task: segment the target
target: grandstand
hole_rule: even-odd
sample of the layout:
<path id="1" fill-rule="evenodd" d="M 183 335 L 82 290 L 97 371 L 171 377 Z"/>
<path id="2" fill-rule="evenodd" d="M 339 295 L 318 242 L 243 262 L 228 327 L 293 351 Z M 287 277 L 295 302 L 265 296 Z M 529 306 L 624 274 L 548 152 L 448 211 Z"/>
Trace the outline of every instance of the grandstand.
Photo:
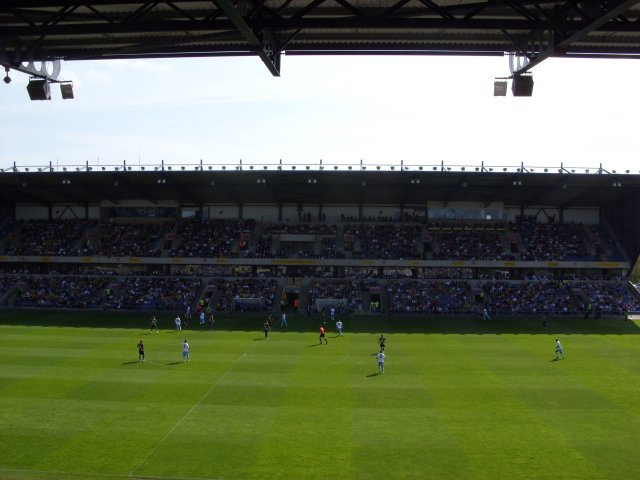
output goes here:
<path id="1" fill-rule="evenodd" d="M 640 250 L 638 232 L 640 175 L 624 174 L 624 188 L 607 186 L 614 173 L 535 173 L 521 167 L 515 172 L 428 170 L 403 165 L 401 171 L 331 170 L 277 171 L 210 170 L 148 172 L 124 170 L 59 172 L 52 168 L 41 172 L 15 170 L 0 173 L 3 218 L 0 222 L 0 306 L 9 307 L 179 311 L 187 305 L 205 304 L 214 311 L 278 311 L 296 306 L 311 313 L 335 306 L 348 313 L 439 314 L 470 314 L 487 307 L 494 315 L 577 315 L 589 308 L 589 314 L 612 315 L 640 311 L 640 295 L 628 278 Z M 527 187 L 513 186 L 512 177 L 523 178 Z M 156 182 L 160 174 L 172 187 Z M 320 179 L 309 189 L 309 176 Z M 570 177 L 572 189 L 563 187 Z"/>

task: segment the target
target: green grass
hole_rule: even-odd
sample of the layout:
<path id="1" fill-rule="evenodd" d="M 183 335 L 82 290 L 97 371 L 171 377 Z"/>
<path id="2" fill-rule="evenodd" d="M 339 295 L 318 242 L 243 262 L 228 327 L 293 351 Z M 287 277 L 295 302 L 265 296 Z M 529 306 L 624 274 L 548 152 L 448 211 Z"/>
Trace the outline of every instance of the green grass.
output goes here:
<path id="1" fill-rule="evenodd" d="M 337 339 L 330 329 L 327 345 L 318 345 L 317 318 L 290 315 L 290 328 L 282 334 L 276 326 L 269 340 L 262 339 L 261 317 L 219 318 L 215 330 L 173 332 L 171 315 L 162 315 L 159 335 L 147 331 L 147 315 L 1 311 L 0 315 L 0 479 L 217 479 L 222 480 L 285 479 L 589 479 L 638 479 L 640 466 L 640 330 L 636 321 L 553 319 L 545 332 L 534 319 L 501 319 L 488 322 L 470 318 L 396 319 L 369 317 L 345 318 L 345 336 Z M 375 357 L 378 335 L 383 332 L 388 337 L 386 374 L 378 375 Z M 554 361 L 554 336 L 562 339 L 567 359 Z M 181 362 L 181 344 L 186 337 L 191 345 L 191 363 Z M 145 341 L 147 362 L 138 363 L 136 345 L 141 338 Z"/>

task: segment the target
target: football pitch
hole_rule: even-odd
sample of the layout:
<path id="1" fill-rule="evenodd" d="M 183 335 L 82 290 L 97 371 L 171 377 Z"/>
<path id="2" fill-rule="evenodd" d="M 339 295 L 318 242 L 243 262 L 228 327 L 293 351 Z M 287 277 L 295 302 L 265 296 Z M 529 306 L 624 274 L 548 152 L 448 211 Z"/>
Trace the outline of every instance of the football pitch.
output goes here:
<path id="1" fill-rule="evenodd" d="M 318 345 L 319 317 L 289 315 L 289 328 L 280 330 L 277 320 L 268 340 L 261 328 L 265 316 L 218 317 L 214 330 L 191 327 L 176 333 L 171 314 L 160 314 L 160 334 L 148 331 L 149 314 L 78 312 L 1 311 L 0 316 L 0 478 L 48 480 L 204 479 L 227 480 L 285 479 L 637 479 L 640 474 L 640 322 L 617 319 L 550 319 L 546 331 L 537 319 L 504 318 L 485 322 L 477 318 L 435 317 L 431 318 L 345 317 L 343 338 L 328 321 L 328 345 Z M 385 374 L 379 374 L 375 357 L 381 332 L 387 337 Z M 562 341 L 566 359 L 555 360 L 555 337 Z M 182 361 L 182 345 L 185 338 L 191 346 L 191 362 Z M 142 339 L 146 346 L 146 362 L 139 362 L 136 345 Z"/>

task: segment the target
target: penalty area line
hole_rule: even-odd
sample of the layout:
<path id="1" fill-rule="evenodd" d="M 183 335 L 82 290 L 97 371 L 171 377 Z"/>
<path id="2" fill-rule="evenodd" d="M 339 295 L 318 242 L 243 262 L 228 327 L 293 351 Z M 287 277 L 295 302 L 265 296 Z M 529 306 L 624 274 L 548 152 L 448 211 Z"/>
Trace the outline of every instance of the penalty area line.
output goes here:
<path id="1" fill-rule="evenodd" d="M 173 477 L 145 477 L 134 475 L 134 472 L 140 468 L 158 449 L 167 439 L 184 421 L 209 395 L 220 383 L 227 375 L 247 354 L 252 347 L 250 346 L 232 365 L 207 391 L 176 423 L 149 452 L 143 459 L 134 466 L 126 476 L 130 478 L 140 478 L 151 479 L 155 478 L 164 479 L 175 478 Z"/>

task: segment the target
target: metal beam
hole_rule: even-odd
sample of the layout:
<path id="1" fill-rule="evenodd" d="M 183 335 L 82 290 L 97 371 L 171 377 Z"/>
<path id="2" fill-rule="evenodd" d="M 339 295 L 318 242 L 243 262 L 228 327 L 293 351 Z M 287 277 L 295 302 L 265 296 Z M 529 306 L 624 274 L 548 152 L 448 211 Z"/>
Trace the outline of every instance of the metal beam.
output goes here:
<path id="1" fill-rule="evenodd" d="M 513 72 L 514 76 L 522 74 L 526 72 L 548 58 L 553 56 L 558 49 L 564 49 L 581 40 L 590 33 L 604 25 L 614 18 L 628 10 L 640 2 L 639 0 L 623 0 L 615 2 L 614 0 L 605 3 L 610 7 L 608 11 L 600 16 L 593 19 L 583 27 L 554 45 L 549 46 L 523 67 Z"/>
<path id="2" fill-rule="evenodd" d="M 268 29 L 262 29 L 259 34 L 261 38 L 259 38 L 235 7 L 230 0 L 214 0 L 218 7 L 222 9 L 229 19 L 243 36 L 250 46 L 256 49 L 256 51 L 273 76 L 280 77 L 280 65 L 281 53 L 276 43 L 272 32 Z"/>

